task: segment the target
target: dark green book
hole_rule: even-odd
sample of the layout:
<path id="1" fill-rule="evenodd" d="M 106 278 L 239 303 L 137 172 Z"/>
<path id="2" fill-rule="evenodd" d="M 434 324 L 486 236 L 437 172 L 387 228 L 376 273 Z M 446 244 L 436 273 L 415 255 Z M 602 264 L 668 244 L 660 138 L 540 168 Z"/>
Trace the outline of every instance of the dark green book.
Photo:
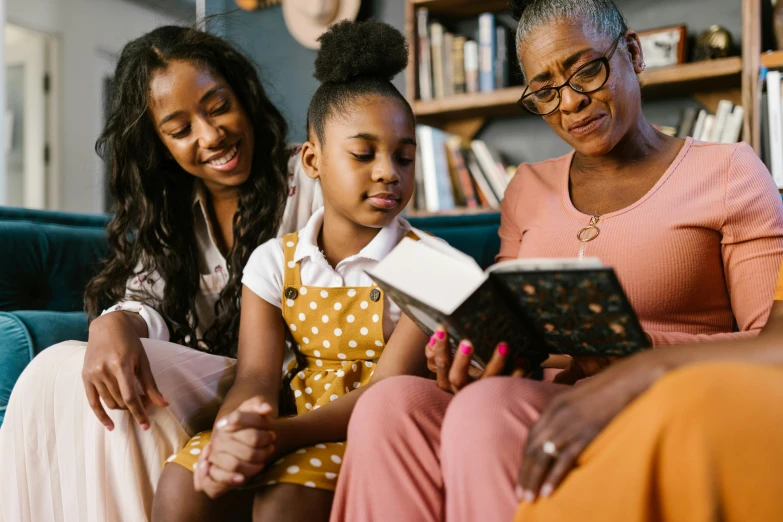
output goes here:
<path id="1" fill-rule="evenodd" d="M 474 345 L 474 362 L 481 368 L 489 361 L 497 344 L 502 341 L 509 343 L 512 356 L 541 361 L 551 354 L 579 356 L 627 356 L 648 347 L 648 341 L 613 269 L 602 265 L 597 258 L 573 259 L 524 259 L 502 262 L 483 272 L 473 259 L 435 238 L 423 237 L 418 241 L 405 238 L 390 254 L 368 273 L 383 291 L 429 336 L 441 324 L 448 330 L 454 350 L 462 339 L 470 339 Z"/>

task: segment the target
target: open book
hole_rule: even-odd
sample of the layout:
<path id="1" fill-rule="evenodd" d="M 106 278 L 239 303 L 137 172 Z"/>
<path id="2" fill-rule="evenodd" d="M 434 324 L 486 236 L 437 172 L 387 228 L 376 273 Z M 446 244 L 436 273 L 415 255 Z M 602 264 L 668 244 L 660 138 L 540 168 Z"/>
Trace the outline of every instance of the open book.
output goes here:
<path id="1" fill-rule="evenodd" d="M 440 324 L 445 327 L 455 349 L 461 339 L 470 339 L 474 345 L 474 362 L 482 368 L 490 359 L 497 344 L 503 340 L 510 345 L 511 355 L 542 362 L 549 354 L 625 356 L 646 348 L 648 343 L 636 316 L 613 270 L 595 258 L 575 259 L 524 259 L 502 262 L 483 272 L 472 258 L 436 239 L 424 236 L 418 241 L 406 238 L 368 273 L 384 292 L 429 336 Z"/>

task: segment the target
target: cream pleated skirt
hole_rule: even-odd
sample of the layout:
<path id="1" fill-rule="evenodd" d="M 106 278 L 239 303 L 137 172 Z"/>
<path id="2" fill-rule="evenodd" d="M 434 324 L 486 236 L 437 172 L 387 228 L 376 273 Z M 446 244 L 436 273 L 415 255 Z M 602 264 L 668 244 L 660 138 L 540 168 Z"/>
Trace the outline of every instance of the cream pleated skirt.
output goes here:
<path id="1" fill-rule="evenodd" d="M 113 432 L 107 431 L 95 417 L 87 401 L 81 377 L 86 343 L 67 342 L 46 349 L 26 368 L 13 390 L 4 423 L 0 429 L 0 522 L 141 522 L 149 519 L 155 488 L 166 458 L 181 448 L 195 433 L 211 427 L 220 404 L 234 378 L 235 360 L 202 353 L 176 344 L 144 339 L 143 343 L 159 389 L 170 404 L 168 408 L 149 407 L 151 429 L 143 432 L 126 411 L 107 410 L 115 424 Z"/>

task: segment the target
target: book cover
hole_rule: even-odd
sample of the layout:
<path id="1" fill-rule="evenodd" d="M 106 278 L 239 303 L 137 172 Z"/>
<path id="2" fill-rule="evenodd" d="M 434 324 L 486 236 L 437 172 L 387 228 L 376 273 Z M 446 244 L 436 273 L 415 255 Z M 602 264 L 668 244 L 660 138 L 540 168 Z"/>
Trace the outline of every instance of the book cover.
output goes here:
<path id="1" fill-rule="evenodd" d="M 494 70 L 496 50 L 495 15 L 491 13 L 485 13 L 479 16 L 479 90 L 482 92 L 490 92 L 495 90 L 495 77 Z"/>
<path id="2" fill-rule="evenodd" d="M 432 82 L 432 66 L 430 54 L 430 41 L 428 33 L 428 9 L 422 8 L 417 11 L 417 25 L 418 47 L 418 68 L 419 96 L 421 100 L 431 100 L 433 97 Z"/>
<path id="3" fill-rule="evenodd" d="M 579 356 L 626 356 L 647 348 L 648 342 L 634 311 L 612 269 L 593 258 L 582 260 L 517 260 L 498 264 L 484 272 L 467 256 L 446 245 L 438 244 L 436 239 L 428 238 L 423 241 L 404 240 L 382 261 L 368 273 L 391 300 L 395 302 L 428 336 L 440 325 L 446 327 L 454 349 L 462 339 L 470 339 L 475 347 L 474 360 L 479 367 L 488 363 L 499 341 L 508 342 L 513 355 L 540 361 L 552 354 Z"/>
<path id="4" fill-rule="evenodd" d="M 470 40 L 465 42 L 464 50 L 466 89 L 467 93 L 476 93 L 479 89 L 479 60 L 478 55 L 479 55 L 477 42 Z"/>

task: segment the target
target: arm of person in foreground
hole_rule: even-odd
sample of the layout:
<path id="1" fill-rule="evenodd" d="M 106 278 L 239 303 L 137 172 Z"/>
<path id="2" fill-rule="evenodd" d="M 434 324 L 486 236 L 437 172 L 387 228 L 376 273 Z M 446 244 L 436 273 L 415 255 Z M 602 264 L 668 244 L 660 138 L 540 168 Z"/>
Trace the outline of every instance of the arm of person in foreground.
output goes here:
<path id="1" fill-rule="evenodd" d="M 575 466 L 578 458 L 585 449 L 616 416 L 667 372 L 693 364 L 712 362 L 726 362 L 751 363 L 770 366 L 783 365 L 783 301 L 775 301 L 766 325 L 758 336 L 748 339 L 687 345 L 647 351 L 617 363 L 580 385 L 556 396 L 533 427 L 528 437 L 517 493 L 521 500 L 532 501 L 539 496 L 549 496 Z M 556 449 L 555 454 L 545 451 L 545 442 L 553 442 Z"/>

